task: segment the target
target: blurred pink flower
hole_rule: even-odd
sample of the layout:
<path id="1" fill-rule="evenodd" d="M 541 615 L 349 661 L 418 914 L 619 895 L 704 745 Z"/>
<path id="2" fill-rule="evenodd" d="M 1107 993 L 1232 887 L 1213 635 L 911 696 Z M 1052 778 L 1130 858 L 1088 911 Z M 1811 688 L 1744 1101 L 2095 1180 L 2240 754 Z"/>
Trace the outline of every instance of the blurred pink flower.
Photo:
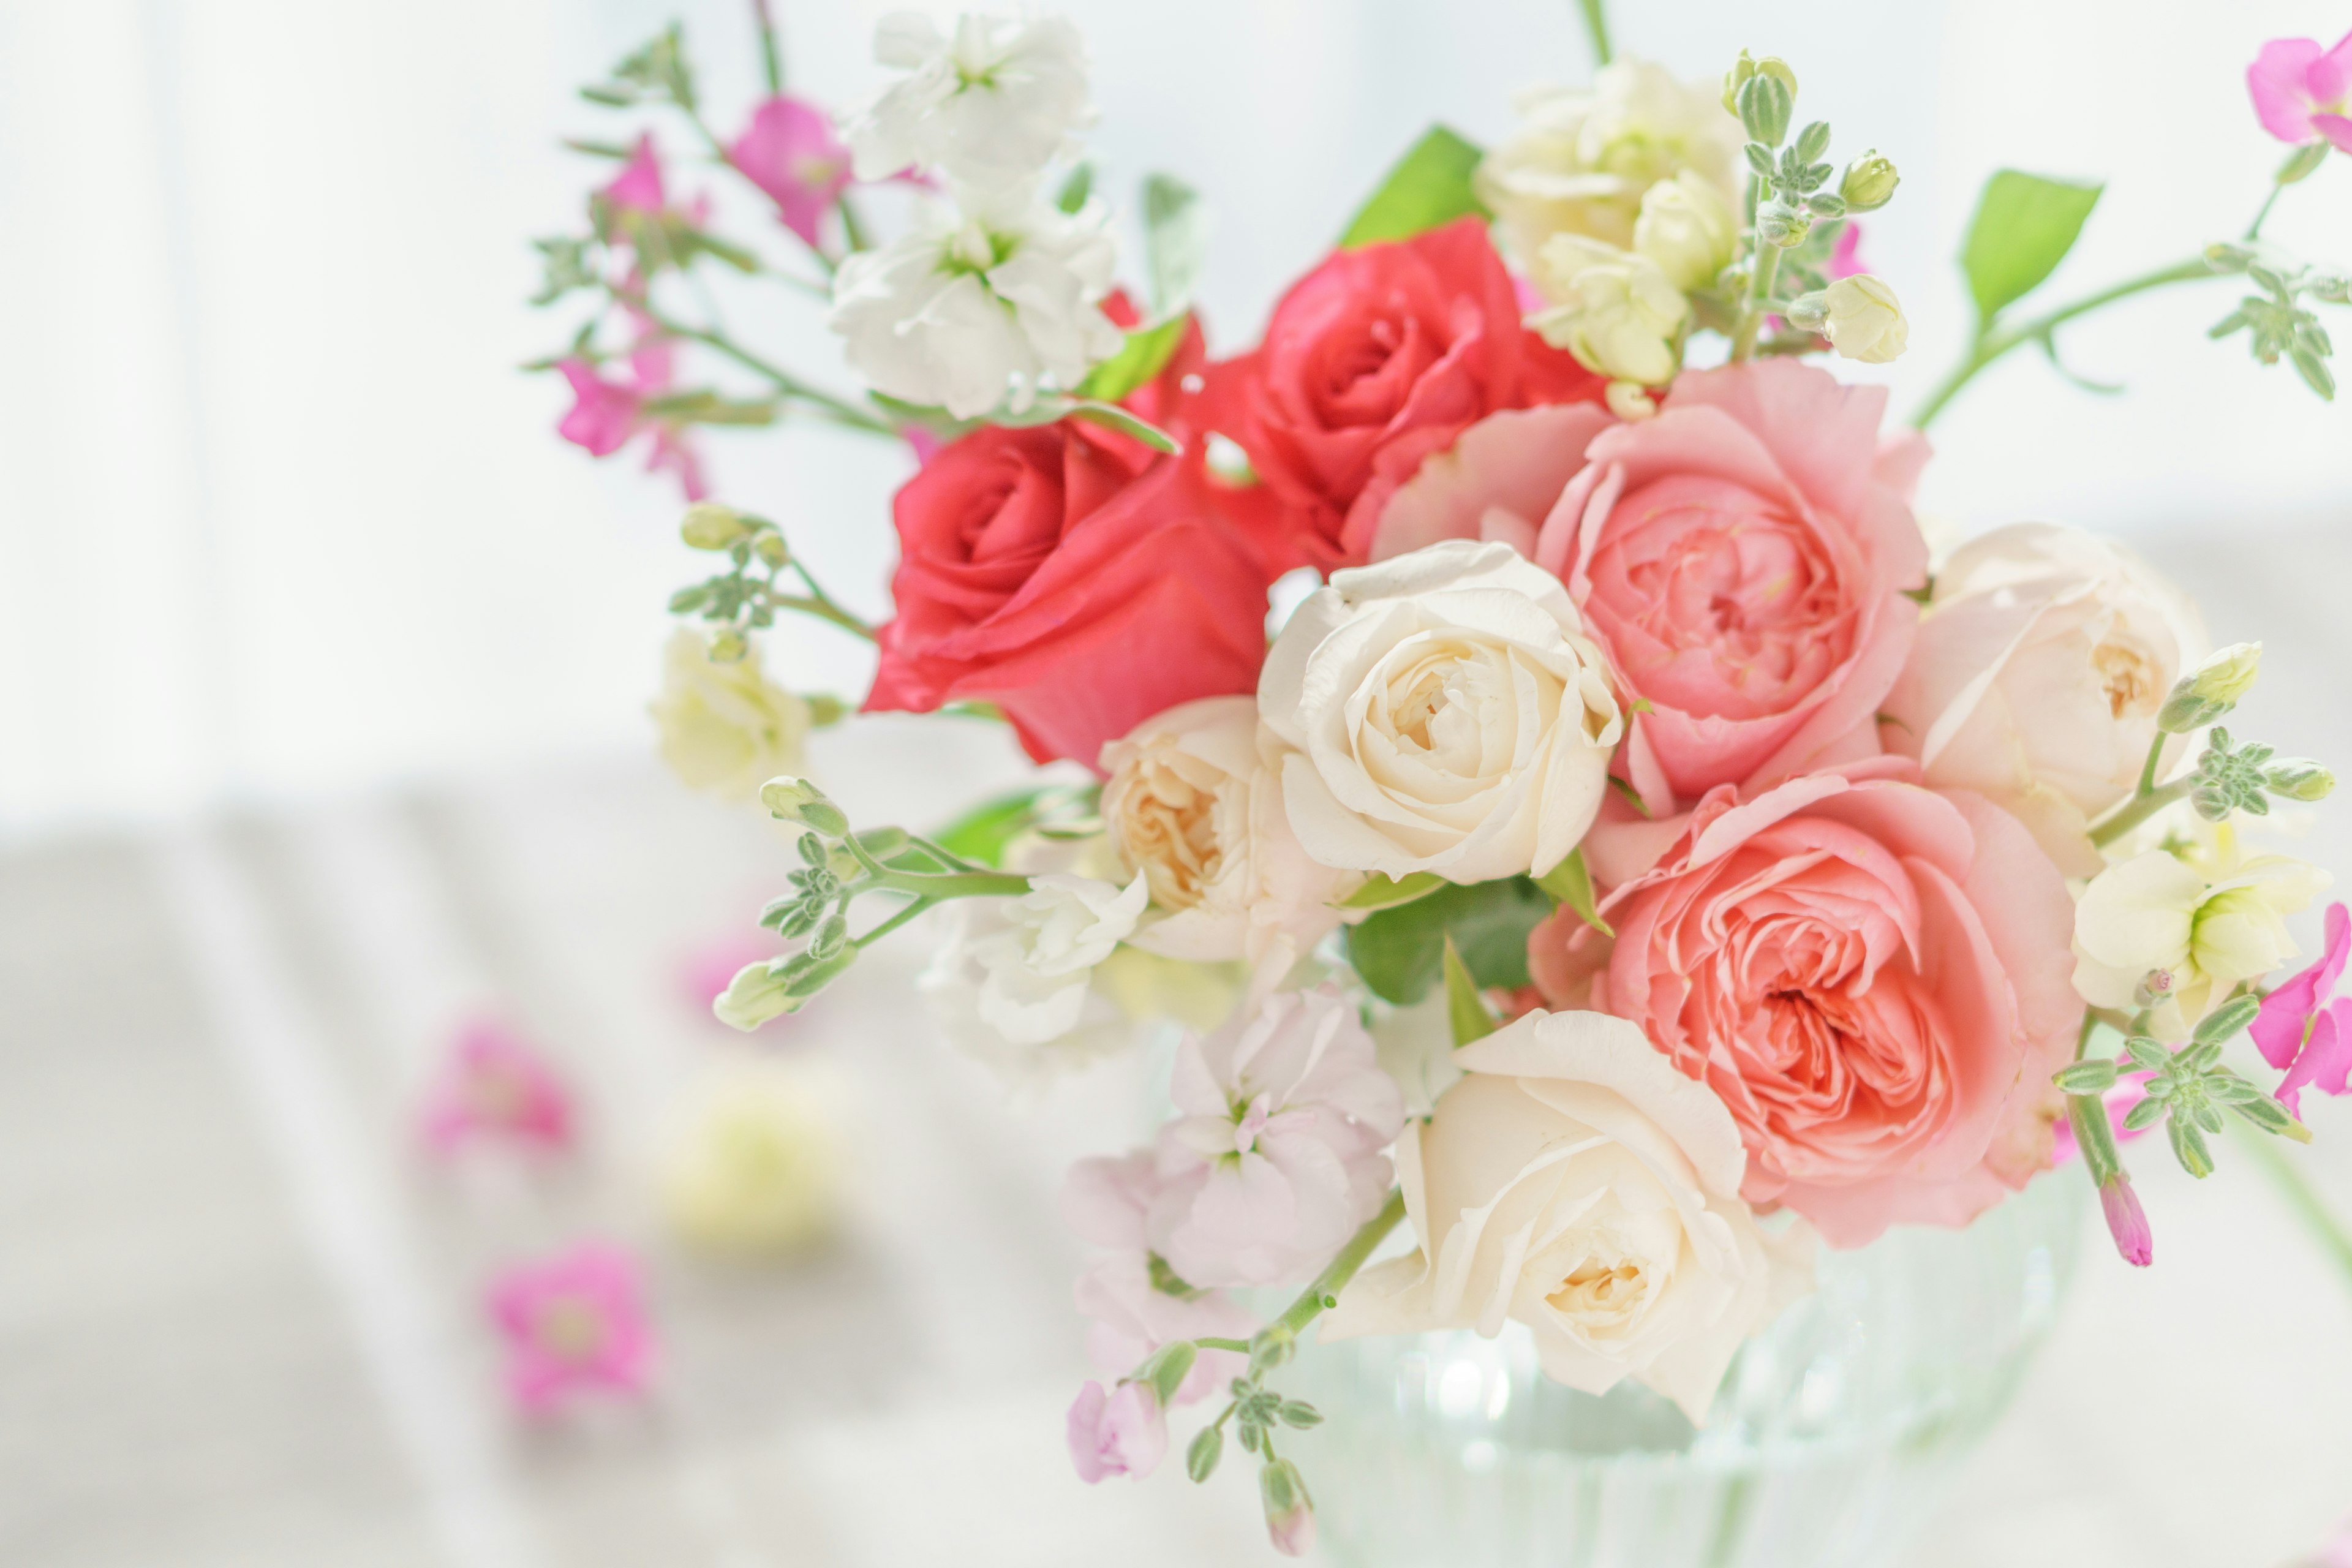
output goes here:
<path id="1" fill-rule="evenodd" d="M 657 218 L 667 205 L 662 167 L 650 133 L 642 135 L 619 175 L 601 190 L 603 195 L 615 211 L 637 213 Z"/>
<path id="2" fill-rule="evenodd" d="M 646 470 L 674 474 L 689 502 L 701 500 L 709 493 L 698 451 L 681 426 L 647 415 L 646 404 L 669 391 L 674 380 L 674 349 L 641 319 L 639 337 L 628 358 L 629 374 L 626 380 L 606 380 L 593 363 L 575 354 L 556 364 L 572 388 L 575 403 L 557 425 L 558 435 L 601 458 L 615 452 L 644 430 L 653 434 Z"/>
<path id="3" fill-rule="evenodd" d="M 637 1268 L 629 1254 L 593 1241 L 549 1260 L 514 1266 L 494 1281 L 488 1302 L 491 1315 L 507 1342 L 506 1381 L 510 1397 L 526 1414 L 541 1415 L 578 1394 L 606 1392 L 633 1396 L 644 1392 L 651 1377 L 656 1346 L 642 1302 Z"/>
<path id="4" fill-rule="evenodd" d="M 1122 1383 L 1108 1394 L 1099 1383 L 1089 1381 L 1082 1387 L 1067 1415 L 1067 1437 L 1073 1463 L 1081 1479 L 1091 1485 L 1114 1475 L 1148 1476 L 1164 1456 L 1168 1443 L 1165 1415 L 1149 1384 Z"/>
<path id="5" fill-rule="evenodd" d="M 2316 963 L 2280 984 L 2265 998 L 2250 1031 L 2265 1061 L 2286 1074 L 2275 1095 L 2290 1112 L 2298 1116 L 2301 1090 L 2315 1087 L 2336 1096 L 2347 1093 L 2352 1075 L 2352 997 L 2331 999 L 2352 952 L 2352 913 L 2340 902 L 2329 906 L 2325 917 L 2323 953 Z"/>
<path id="6" fill-rule="evenodd" d="M 748 127 L 729 150 L 730 162 L 776 203 L 783 224 L 808 245 L 816 247 L 823 221 L 851 181 L 851 156 L 822 109 L 791 96 L 777 96 L 761 102 Z"/>
<path id="7" fill-rule="evenodd" d="M 1870 268 L 1859 258 L 1863 226 L 1856 221 L 1848 219 L 1839 236 L 1830 261 L 1828 275 L 1832 280 L 1865 274 Z"/>
<path id="8" fill-rule="evenodd" d="M 551 1065 L 513 1034 L 497 1024 L 478 1021 L 462 1030 L 424 1100 L 419 1119 L 420 1132 L 432 1149 L 446 1153 L 474 1139 L 503 1140 L 558 1152 L 571 1147 L 574 1129 L 570 1092 Z"/>
<path id="9" fill-rule="evenodd" d="M 2315 39 L 2278 38 L 2265 44 L 2247 73 L 2248 86 L 2258 119 L 2265 130 L 2281 141 L 2301 143 L 2323 137 L 2339 149 L 2352 153 L 2352 32 L 2325 51 Z"/>

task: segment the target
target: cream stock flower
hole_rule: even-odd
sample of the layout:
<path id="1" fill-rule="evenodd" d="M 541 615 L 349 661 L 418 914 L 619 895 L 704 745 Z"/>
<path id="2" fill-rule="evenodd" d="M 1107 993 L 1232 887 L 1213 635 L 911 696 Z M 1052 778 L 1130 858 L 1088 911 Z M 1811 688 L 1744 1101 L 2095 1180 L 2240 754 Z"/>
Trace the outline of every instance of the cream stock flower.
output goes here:
<path id="1" fill-rule="evenodd" d="M 1727 1365 L 1741 1342 L 1811 1285 L 1811 1232 L 1767 1237 L 1738 1194 L 1747 1166 L 1738 1125 L 1712 1090 L 1678 1072 L 1632 1022 L 1599 1014 L 1536 1012 L 1454 1053 L 1467 1075 L 1442 1098 L 1427 1125 L 1408 1129 L 1394 1153 L 1419 1252 L 1365 1269 L 1323 1321 L 1324 1339 L 1470 1328 L 1491 1339 L 1511 1320 L 1532 1329 L 1540 1365 L 1553 1380 L 1598 1394 L 1630 1375 L 1675 1402 L 1694 1422 L 1703 1422 Z"/>
<path id="2" fill-rule="evenodd" d="M 1890 285 L 1874 275 L 1859 274 L 1833 280 L 1826 290 L 1824 333 L 1839 356 L 1862 363 L 1883 363 L 1895 360 L 1907 347 L 1907 321 Z"/>
<path id="3" fill-rule="evenodd" d="M 1212 963 L 1244 959 L 1285 971 L 1341 921 L 1332 905 L 1357 879 L 1318 864 L 1302 850 L 1285 816 L 1279 772 L 1265 760 L 1255 699 L 1234 695 L 1198 700 L 1160 714 L 1103 751 L 1102 815 L 1123 863 L 1146 876 L 1159 916 L 1139 928 L 1133 944 L 1171 958 Z"/>
<path id="4" fill-rule="evenodd" d="M 1478 193 L 1502 223 L 1511 250 L 1523 266 L 1531 266 L 1549 238 L 1562 233 L 1586 236 L 1621 248 L 1632 246 L 1643 196 L 1653 186 L 1689 170 L 1706 182 L 1728 203 L 1733 200 L 1743 134 L 1714 83 L 1684 83 L 1657 64 L 1627 59 L 1600 69 L 1590 90 L 1545 89 L 1521 96 L 1521 130 L 1481 162 L 1474 179 Z"/>
<path id="5" fill-rule="evenodd" d="M 714 1072 L 689 1089 L 675 1115 L 658 1180 L 659 1196 L 671 1225 L 688 1241 L 720 1250 L 771 1253 L 793 1251 L 823 1237 L 837 1217 L 843 1184 L 841 1139 L 836 1129 L 843 1095 L 840 1086 L 814 1064 L 761 1061 L 736 1064 Z"/>
<path id="6" fill-rule="evenodd" d="M 2109 868 L 2089 882 L 2077 903 L 2074 935 L 2075 989 L 2091 1005 L 2129 1012 L 2141 1005 L 2140 988 L 2154 972 L 2170 977 L 2164 999 L 2155 1009 L 2152 1027 L 2159 1038 L 2179 1040 L 2241 984 L 2258 979 L 2297 954 L 2284 918 L 2303 909 L 2332 882 L 2326 872 L 2288 856 L 2241 854 L 2233 827 L 2226 824 L 2211 831 L 2210 840 L 2175 851 L 2153 848 Z"/>
<path id="7" fill-rule="evenodd" d="M 1024 18 L 965 13 L 949 36 L 919 12 L 896 12 L 883 17 L 876 28 L 877 62 L 908 73 L 845 121 L 843 128 L 860 180 L 881 181 L 912 167 L 937 167 L 952 179 L 977 186 L 999 186 L 1029 179 L 1057 155 L 1076 151 L 1073 132 L 1091 122 L 1084 40 L 1074 24 L 1062 17 Z"/>
<path id="8" fill-rule="evenodd" d="M 1322 865 L 1401 876 L 1428 870 L 1464 884 L 1551 868 L 1576 846 L 1599 808 L 1609 756 L 1623 727 L 1599 655 L 1559 579 L 1529 564 L 1507 545 L 1449 540 L 1369 566 L 1339 571 L 1294 614 L 1269 650 L 1259 686 L 1260 714 L 1286 748 L 1280 761 L 1285 811 L 1302 847 Z"/>
<path id="9" fill-rule="evenodd" d="M 1690 314 L 1689 303 L 1656 261 L 1638 252 L 1624 251 L 1579 236 L 1562 234 L 1545 243 L 1534 275 L 1538 289 L 1552 305 L 1528 317 L 1528 323 L 1551 346 L 1567 349 L 1587 368 L 1614 380 L 1660 386 L 1673 380 L 1679 363 L 1678 335 Z"/>
<path id="10" fill-rule="evenodd" d="M 1737 213 L 1715 184 L 1696 172 L 1686 168 L 1671 180 L 1659 181 L 1644 194 L 1634 226 L 1633 249 L 1654 261 L 1675 288 L 1686 293 L 1708 288 L 1733 258 L 1739 226 Z"/>
<path id="11" fill-rule="evenodd" d="M 1008 401 L 1014 410 L 1026 408 L 1044 386 L 1074 387 L 1094 363 L 1121 348 L 1125 336 L 1097 307 L 1112 285 L 1117 249 L 1103 227 L 1106 212 L 1097 204 L 1065 216 L 1026 185 L 980 196 L 965 191 L 963 212 L 930 205 L 906 235 L 880 247 L 856 252 L 835 275 L 829 327 L 846 340 L 846 357 L 879 392 L 912 404 L 944 406 L 958 418 L 979 417 Z"/>
<path id="12" fill-rule="evenodd" d="M 756 648 L 733 662 L 714 659 L 702 634 L 682 627 L 666 644 L 662 689 L 648 710 L 657 724 L 659 754 L 680 780 L 692 788 L 748 801 L 769 777 L 803 772 L 803 744 L 816 718 L 809 701 L 766 679 Z"/>
<path id="13" fill-rule="evenodd" d="M 2194 602 L 2128 548 L 2073 528 L 2021 522 L 1993 531 L 1960 546 L 1941 563 L 1906 669 L 1882 707 L 1884 744 L 1919 760 L 1928 784 L 1973 789 L 2021 818 L 2063 871 L 2094 876 L 2105 864 L 2086 837 L 2089 825 L 2132 792 L 2158 731 L 2157 715 L 2175 680 L 2204 655 L 2208 637 Z M 2168 743 L 2158 777 L 2164 776 L 2189 743 L 2184 736 Z"/>

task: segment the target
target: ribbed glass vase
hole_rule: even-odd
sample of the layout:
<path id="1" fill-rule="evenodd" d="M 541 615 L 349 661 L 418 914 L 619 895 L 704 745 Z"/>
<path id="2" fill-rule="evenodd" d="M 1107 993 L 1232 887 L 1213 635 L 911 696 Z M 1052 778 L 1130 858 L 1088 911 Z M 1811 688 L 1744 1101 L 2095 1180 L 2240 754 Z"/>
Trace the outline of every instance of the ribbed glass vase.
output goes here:
<path id="1" fill-rule="evenodd" d="M 1896 1568 L 1957 1464 L 2010 1402 L 2074 1271 L 2089 1205 L 2088 1184 L 2073 1171 L 2043 1176 L 1962 1231 L 1900 1226 L 1864 1249 L 1821 1254 L 1818 1293 L 1792 1307 L 1735 1361 L 1706 1426 L 1696 1430 L 1668 1401 L 1629 1381 L 1603 1397 L 1576 1393 L 1542 1376 L 1528 1333 L 1515 1324 L 1493 1342 L 1465 1332 L 1339 1342 L 1302 1353 L 1285 1384 L 1326 1413 L 1326 1426 L 1292 1444 L 1312 1489 L 1327 1557 L 1352 1568 Z"/>

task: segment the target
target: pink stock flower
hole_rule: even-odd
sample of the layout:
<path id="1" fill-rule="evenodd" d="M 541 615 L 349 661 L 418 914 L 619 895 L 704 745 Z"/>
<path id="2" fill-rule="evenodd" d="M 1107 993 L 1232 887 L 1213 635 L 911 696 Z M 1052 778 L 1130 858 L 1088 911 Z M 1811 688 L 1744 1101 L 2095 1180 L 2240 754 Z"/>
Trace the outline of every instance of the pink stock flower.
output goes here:
<path id="1" fill-rule="evenodd" d="M 1871 270 L 1859 256 L 1863 232 L 1861 224 L 1849 219 L 1840 234 L 1831 258 L 1828 274 L 1832 280 L 1864 274 Z"/>
<path id="2" fill-rule="evenodd" d="M 636 1265 L 626 1253 L 604 1244 L 586 1243 L 549 1260 L 514 1266 L 493 1283 L 488 1308 L 508 1346 L 506 1379 L 511 1399 L 527 1414 L 542 1415 L 575 1395 L 600 1391 L 635 1396 L 647 1386 L 653 1368 L 655 1342 L 642 1300 Z"/>
<path id="3" fill-rule="evenodd" d="M 2300 143 L 2322 137 L 2344 152 L 2352 150 L 2352 32 L 2331 47 L 2324 50 L 2315 40 L 2305 38 L 2274 39 L 2265 44 L 2247 72 L 2248 86 L 2258 119 L 2265 130 L 2281 141 Z"/>
<path id="4" fill-rule="evenodd" d="M 569 1149 L 574 1131 L 570 1093 L 552 1068 L 517 1037 L 496 1024 L 478 1022 L 468 1026 L 460 1035 L 425 1098 L 419 1119 L 420 1134 L 436 1152 L 446 1153 L 473 1140 L 505 1141 L 555 1151 Z"/>
<path id="5" fill-rule="evenodd" d="M 646 471 L 672 473 L 689 501 L 702 500 L 709 493 L 698 453 L 681 426 L 647 414 L 646 404 L 669 391 L 674 379 L 673 345 L 641 324 L 641 334 L 628 359 L 629 372 L 626 380 L 606 380 L 591 361 L 574 355 L 557 363 L 573 393 L 574 404 L 557 425 L 558 435 L 600 458 L 613 454 L 642 432 L 652 432 Z"/>
<path id="6" fill-rule="evenodd" d="M 2152 1234 L 2144 1211 L 2126 1175 L 2119 1172 L 2100 1188 L 2103 1214 L 2121 1258 L 2135 1267 L 2149 1267 L 2152 1262 Z"/>
<path id="7" fill-rule="evenodd" d="M 616 212 L 632 212 L 654 218 L 662 215 L 667 205 L 663 170 L 650 133 L 642 135 L 618 176 L 602 189 L 601 195 Z"/>
<path id="8" fill-rule="evenodd" d="M 1136 1382 L 1122 1383 L 1107 1394 L 1100 1384 L 1090 1380 L 1082 1387 L 1067 1415 L 1067 1438 L 1074 1465 L 1081 1479 L 1092 1485 L 1110 1476 L 1124 1475 L 1140 1479 L 1150 1474 L 1164 1457 L 1168 1444 L 1165 1415 L 1149 1384 Z"/>
<path id="9" fill-rule="evenodd" d="M 2275 1095 L 2291 1113 L 2300 1117 L 2299 1101 L 2304 1088 L 2315 1088 L 2334 1095 L 2346 1094 L 2352 1079 L 2352 996 L 2331 1000 L 2352 951 L 2352 912 L 2341 902 L 2329 906 L 2325 918 L 2325 941 L 2321 959 L 2273 990 L 2249 1029 L 2266 1062 L 2286 1073 Z"/>
<path id="10" fill-rule="evenodd" d="M 1325 1264 L 1354 1231 L 1378 1210 L 1391 1180 L 1385 1149 L 1403 1125 L 1402 1103 L 1395 1083 L 1377 1066 L 1374 1046 L 1351 1003 L 1328 984 L 1307 992 L 1276 994 L 1259 1012 L 1207 1036 L 1188 1038 L 1178 1058 L 1171 1090 L 1179 1115 L 1159 1135 L 1157 1171 L 1163 1184 L 1152 1199 L 1146 1226 L 1155 1251 L 1191 1286 L 1270 1285 L 1301 1281 Z"/>
<path id="11" fill-rule="evenodd" d="M 1147 1213 L 1163 1184 L 1149 1150 L 1116 1158 L 1092 1158 L 1075 1163 L 1066 1179 L 1061 1198 L 1065 1218 L 1085 1240 L 1108 1250 L 1092 1262 L 1075 1284 L 1076 1305 L 1090 1321 L 1087 1355 L 1098 1371 L 1123 1376 L 1171 1342 L 1208 1336 L 1247 1340 L 1257 1330 L 1257 1319 L 1221 1290 L 1193 1287 L 1162 1267 L 1156 1279 L 1146 1235 Z M 1244 1369 L 1245 1358 L 1231 1351 L 1202 1351 L 1176 1393 L 1174 1404 L 1188 1404 L 1223 1388 Z"/>
<path id="12" fill-rule="evenodd" d="M 851 181 L 851 157 L 824 112 L 804 100 L 780 95 L 761 102 L 748 127 L 728 151 L 732 164 L 776 203 L 783 224 L 811 247 L 817 247 L 821 224 Z"/>

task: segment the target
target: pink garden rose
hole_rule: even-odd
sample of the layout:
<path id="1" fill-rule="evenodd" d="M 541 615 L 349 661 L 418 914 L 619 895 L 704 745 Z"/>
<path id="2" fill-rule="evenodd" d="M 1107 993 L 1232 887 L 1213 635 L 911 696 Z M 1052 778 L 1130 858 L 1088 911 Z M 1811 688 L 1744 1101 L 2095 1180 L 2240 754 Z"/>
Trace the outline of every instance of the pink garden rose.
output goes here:
<path id="1" fill-rule="evenodd" d="M 2301 143 L 2323 138 L 2343 152 L 2352 153 L 2352 32 L 2327 48 L 2308 38 L 2277 38 L 2265 44 L 2248 71 L 2249 89 L 2258 119 L 2265 130 L 2282 141 Z"/>
<path id="2" fill-rule="evenodd" d="M 1859 760 L 1747 796 L 1720 786 L 1682 819 L 1597 828 L 1587 847 L 1610 889 L 1599 907 L 1617 933 L 1612 943 L 1564 910 L 1530 940 L 1530 970 L 1555 1007 L 1590 1007 L 1634 1020 L 1683 1072 L 1713 1087 L 1738 1123 L 1749 1157 L 1742 1196 L 1797 1209 L 1835 1247 L 1863 1246 L 1894 1222 L 1962 1225 L 2049 1164 L 2060 1098 L 2049 1077 L 2070 1058 L 2084 1009 L 2071 984 L 2072 900 L 2060 873 L 2015 819 L 1969 792 L 1928 790 L 1906 758 Z"/>
<path id="3" fill-rule="evenodd" d="M 1752 789 L 1826 763 L 1876 752 L 1873 716 L 1901 669 L 1916 626 L 1917 607 L 1904 594 L 1924 583 L 1927 551 L 1906 500 L 1927 451 L 1916 435 L 1879 443 L 1884 388 L 1843 385 L 1820 369 L 1775 359 L 1683 374 L 1654 419 L 1620 426 L 1575 408 L 1502 413 L 1469 428 L 1449 454 L 1428 460 L 1387 504 L 1373 532 L 1375 559 L 1448 537 L 1498 538 L 1532 550 L 1536 563 L 1561 576 L 1628 696 L 1648 703 L 1630 722 L 1626 770 L 1654 816 L 1727 783 Z"/>

